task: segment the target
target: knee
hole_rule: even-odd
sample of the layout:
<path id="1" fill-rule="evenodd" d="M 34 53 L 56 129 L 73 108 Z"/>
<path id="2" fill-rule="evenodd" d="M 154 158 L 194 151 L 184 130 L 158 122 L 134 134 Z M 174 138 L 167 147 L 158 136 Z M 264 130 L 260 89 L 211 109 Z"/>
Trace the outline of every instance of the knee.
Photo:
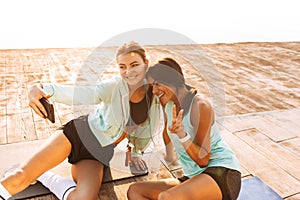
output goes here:
<path id="1" fill-rule="evenodd" d="M 134 183 L 135 184 L 131 184 L 128 189 L 127 192 L 127 196 L 128 200 L 138 199 L 139 195 L 140 197 L 139 191 L 139 187 L 138 185 Z"/>
<path id="2" fill-rule="evenodd" d="M 168 191 L 164 191 L 160 193 L 158 197 L 158 200 L 170 200 L 175 198 L 173 197 L 172 196 Z"/>

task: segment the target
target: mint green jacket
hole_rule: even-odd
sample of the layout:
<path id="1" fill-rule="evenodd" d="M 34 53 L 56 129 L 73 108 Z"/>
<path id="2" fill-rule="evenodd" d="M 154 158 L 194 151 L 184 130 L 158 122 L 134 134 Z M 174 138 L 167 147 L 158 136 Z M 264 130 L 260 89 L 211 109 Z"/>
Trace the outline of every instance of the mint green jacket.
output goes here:
<path id="1" fill-rule="evenodd" d="M 126 127 L 127 122 L 130 116 L 129 91 L 127 84 L 121 77 L 115 77 L 111 79 L 103 81 L 94 86 L 65 86 L 54 84 L 43 84 L 44 90 L 51 95 L 51 100 L 55 102 L 62 103 L 68 105 L 98 105 L 97 109 L 89 114 L 88 121 L 90 128 L 102 146 L 106 146 L 117 140 L 123 133 Z M 163 120 L 162 111 L 158 97 L 154 96 L 149 110 L 149 116 L 145 123 L 134 128 L 130 134 L 132 138 L 138 138 L 138 140 L 134 140 L 135 150 L 143 151 L 146 147 L 154 133 L 158 131 L 160 124 L 160 119 Z"/>

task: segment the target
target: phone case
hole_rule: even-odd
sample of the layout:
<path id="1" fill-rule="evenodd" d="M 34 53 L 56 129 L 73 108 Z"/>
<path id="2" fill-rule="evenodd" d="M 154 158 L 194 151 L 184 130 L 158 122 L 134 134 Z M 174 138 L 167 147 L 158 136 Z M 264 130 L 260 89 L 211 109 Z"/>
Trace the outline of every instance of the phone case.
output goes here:
<path id="1" fill-rule="evenodd" d="M 47 117 L 52 123 L 56 123 L 55 122 L 54 107 L 52 103 L 47 99 L 43 97 L 43 98 L 40 99 L 40 101 L 44 107 L 48 115 L 48 117 Z"/>

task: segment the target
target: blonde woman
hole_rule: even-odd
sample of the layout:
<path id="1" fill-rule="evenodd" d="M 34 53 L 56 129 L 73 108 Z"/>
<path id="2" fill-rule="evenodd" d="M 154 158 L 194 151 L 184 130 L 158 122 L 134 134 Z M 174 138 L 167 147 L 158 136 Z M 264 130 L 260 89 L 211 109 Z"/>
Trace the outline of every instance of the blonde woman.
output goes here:
<path id="1" fill-rule="evenodd" d="M 43 97 L 51 99 L 52 101 L 69 105 L 92 104 L 100 104 L 99 109 L 89 115 L 80 117 L 70 121 L 54 134 L 51 137 L 42 149 L 8 176 L 1 180 L 0 189 L 1 198 L 6 199 L 24 189 L 37 179 L 39 181 L 47 187 L 60 199 L 96 199 L 101 185 L 104 165 L 108 165 L 113 155 L 115 146 L 124 138 L 128 137 L 133 154 L 143 151 L 151 139 L 151 134 L 157 126 L 159 109 L 158 98 L 152 95 L 152 88 L 144 82 L 146 71 L 148 66 L 148 62 L 145 49 L 137 43 L 132 42 L 121 47 L 117 50 L 116 61 L 119 67 L 120 75 L 109 80 L 104 81 L 98 84 L 94 87 L 74 87 L 50 84 L 46 84 L 36 85 L 32 87 L 29 95 L 30 105 L 39 116 L 44 117 L 46 112 L 39 100 Z M 72 165 L 72 174 L 73 180 L 63 178 L 53 173 L 47 171 L 62 162 L 66 157 Z M 137 169 L 144 169 L 145 167 L 143 160 L 136 156 L 132 156 L 131 163 L 135 165 Z"/>

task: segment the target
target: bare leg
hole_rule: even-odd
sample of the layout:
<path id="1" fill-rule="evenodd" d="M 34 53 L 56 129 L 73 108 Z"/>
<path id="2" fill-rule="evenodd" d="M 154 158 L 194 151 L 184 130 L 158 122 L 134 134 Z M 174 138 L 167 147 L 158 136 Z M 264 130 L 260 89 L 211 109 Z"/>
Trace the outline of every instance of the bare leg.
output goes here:
<path id="1" fill-rule="evenodd" d="M 216 182 L 207 174 L 200 174 L 180 184 L 179 180 L 169 179 L 165 181 L 149 182 L 141 182 L 133 184 L 130 187 L 127 194 L 129 200 L 132 199 L 141 200 L 145 199 L 172 200 L 176 197 L 176 199 L 181 200 L 203 199 L 218 200 L 222 200 L 222 194 L 220 189 Z"/>
<path id="2" fill-rule="evenodd" d="M 169 189 L 159 194 L 158 200 L 164 200 L 173 199 L 175 195 L 177 199 L 184 200 L 189 200 L 196 199 L 194 200 L 204 199 L 217 200 L 221 200 L 222 198 L 222 194 L 220 189 L 216 182 L 215 182 L 213 178 L 206 174 L 200 174 L 186 181 L 179 185 Z"/>
<path id="3" fill-rule="evenodd" d="M 104 166 L 100 162 L 93 160 L 81 160 L 81 161 L 73 165 L 72 166 L 72 174 L 73 178 L 77 185 L 75 190 L 71 192 L 69 196 L 68 195 L 68 200 L 73 199 L 71 200 L 75 199 L 82 200 L 82 199 L 91 200 L 97 199 L 98 194 L 100 190 L 101 185 L 103 176 L 103 172 Z"/>
<path id="4" fill-rule="evenodd" d="M 15 172 L 1 180 L 2 184 L 11 195 L 13 195 L 23 190 L 30 185 L 30 183 L 34 181 L 42 174 L 46 171 L 54 167 L 60 163 L 65 160 L 65 159 L 69 154 L 71 150 L 71 144 L 62 132 L 62 129 L 53 134 L 48 140 L 42 148 L 35 154 L 25 163 L 18 168 Z"/>
<path id="5" fill-rule="evenodd" d="M 160 193 L 171 188 L 180 184 L 179 180 L 171 178 L 172 179 L 167 179 L 159 181 L 147 181 L 139 182 L 131 184 L 128 190 L 127 195 L 128 199 L 130 200 L 134 200 L 153 199 L 157 199 Z"/>

